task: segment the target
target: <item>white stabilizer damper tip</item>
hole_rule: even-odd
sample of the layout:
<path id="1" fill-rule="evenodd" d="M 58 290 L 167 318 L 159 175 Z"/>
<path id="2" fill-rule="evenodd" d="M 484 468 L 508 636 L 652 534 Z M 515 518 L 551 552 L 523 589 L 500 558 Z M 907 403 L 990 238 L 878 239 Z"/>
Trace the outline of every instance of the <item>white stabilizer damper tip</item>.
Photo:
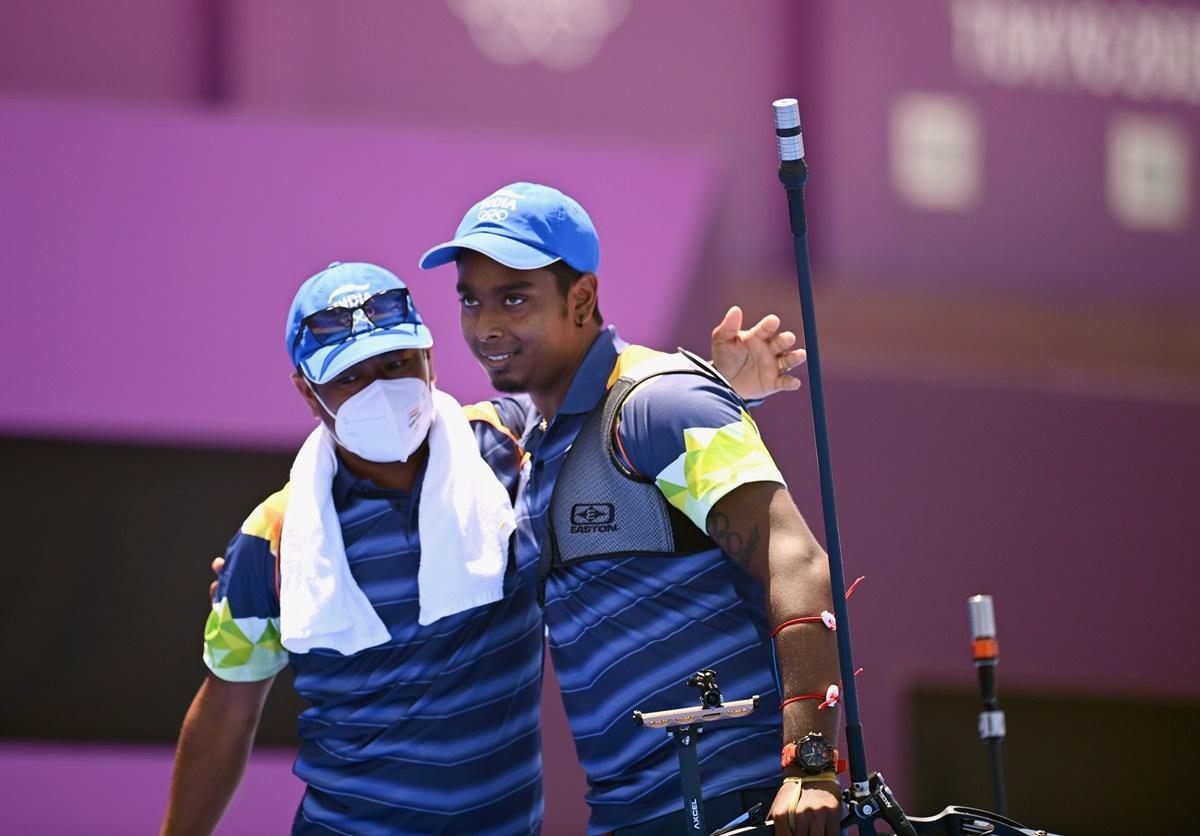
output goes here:
<path id="1" fill-rule="evenodd" d="M 781 161 L 793 161 L 803 159 L 804 155 L 803 142 L 800 127 L 799 102 L 793 98 L 776 99 L 772 104 L 774 116 L 779 157 Z"/>
<path id="2" fill-rule="evenodd" d="M 995 638 L 996 634 L 995 620 L 992 597 L 988 595 L 976 595 L 968 599 L 968 604 L 972 639 Z"/>

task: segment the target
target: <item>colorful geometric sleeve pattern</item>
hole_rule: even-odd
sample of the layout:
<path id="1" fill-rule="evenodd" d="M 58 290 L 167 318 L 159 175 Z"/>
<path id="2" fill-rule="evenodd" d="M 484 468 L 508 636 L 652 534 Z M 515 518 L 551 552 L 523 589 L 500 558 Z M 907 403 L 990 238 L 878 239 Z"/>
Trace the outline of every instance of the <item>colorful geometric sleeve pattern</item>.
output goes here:
<path id="1" fill-rule="evenodd" d="M 611 389 L 618 379 L 624 376 L 637 376 L 639 368 L 668 356 L 662 352 L 639 345 L 628 345 L 619 355 L 612 371 L 606 382 L 606 389 Z"/>
<path id="2" fill-rule="evenodd" d="M 762 440 L 756 424 L 744 408 L 744 402 L 726 386 L 698 374 L 661 374 L 645 380 L 632 391 L 622 408 L 616 435 L 617 451 L 637 474 L 654 475 L 656 484 L 668 502 L 684 513 L 703 532 L 708 514 L 718 501 L 741 485 L 761 481 L 786 484 Z M 623 362 L 628 357 L 631 377 L 643 377 L 656 370 L 654 364 L 666 362 L 664 356 L 650 351 L 632 352 L 632 346 L 620 355 Z"/>
<path id="3" fill-rule="evenodd" d="M 506 425 L 500 415 L 495 404 L 489 401 L 480 402 L 478 403 L 465 405 L 461 408 L 468 422 L 480 422 L 485 423 L 506 436 L 519 446 L 518 435 L 519 430 L 515 431 Z"/>
<path id="4" fill-rule="evenodd" d="M 227 681 L 252 682 L 270 678 L 287 665 L 289 657 L 280 640 L 278 610 L 275 595 L 275 577 L 284 510 L 287 504 L 288 490 L 286 486 L 262 503 L 250 514 L 226 550 L 226 563 L 204 633 L 204 661 L 213 674 Z"/>
<path id="5" fill-rule="evenodd" d="M 205 627 L 204 661 L 215 676 L 228 681 L 247 682 L 261 681 L 275 675 L 288 664 L 288 652 L 281 646 L 278 618 L 233 617 L 227 597 L 214 603 Z"/>
<path id="6" fill-rule="evenodd" d="M 242 524 L 241 532 L 246 535 L 260 538 L 269 541 L 271 554 L 278 558 L 280 541 L 284 512 L 286 508 L 290 491 L 290 482 L 280 490 L 271 495 L 256 508 Z"/>
<path id="7" fill-rule="evenodd" d="M 685 451 L 657 474 L 656 483 L 668 502 L 680 510 L 702 530 L 706 530 L 707 515 L 720 499 L 741 485 L 762 481 L 784 483 L 783 478 L 763 442 L 753 418 L 742 408 L 739 420 L 717 428 L 700 426 L 683 429 Z"/>

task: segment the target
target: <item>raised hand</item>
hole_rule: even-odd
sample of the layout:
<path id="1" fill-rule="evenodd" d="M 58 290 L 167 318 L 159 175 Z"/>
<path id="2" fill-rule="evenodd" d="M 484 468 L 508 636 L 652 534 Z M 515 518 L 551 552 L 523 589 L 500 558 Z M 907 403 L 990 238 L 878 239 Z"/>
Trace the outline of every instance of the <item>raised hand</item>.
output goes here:
<path id="1" fill-rule="evenodd" d="M 743 314 L 739 306 L 729 308 L 722 321 L 713 329 L 711 347 L 713 364 L 730 383 L 740 396 L 747 400 L 761 399 L 782 391 L 793 391 L 800 388 L 801 382 L 787 373 L 805 362 L 807 353 L 802 349 L 793 349 L 797 336 L 790 330 L 779 330 L 781 322 L 777 315 L 769 314 L 748 330 L 741 330 Z"/>

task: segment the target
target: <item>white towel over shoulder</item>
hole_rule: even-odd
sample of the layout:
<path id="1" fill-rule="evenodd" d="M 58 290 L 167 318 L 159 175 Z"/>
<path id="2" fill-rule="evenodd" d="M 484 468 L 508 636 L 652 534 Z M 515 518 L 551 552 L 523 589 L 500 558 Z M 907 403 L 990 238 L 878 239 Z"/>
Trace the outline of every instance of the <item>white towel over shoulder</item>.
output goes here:
<path id="1" fill-rule="evenodd" d="M 499 600 L 503 594 L 503 580 L 507 563 L 509 539 L 517 524 L 510 496 L 479 453 L 476 439 L 457 401 L 434 388 L 435 418 L 430 429 L 430 454 L 421 491 L 418 515 L 422 557 L 419 565 L 420 625 L 428 625 L 443 617 Z"/>
<path id="2" fill-rule="evenodd" d="M 433 389 L 434 415 L 429 434 L 429 458 L 420 492 L 418 519 L 421 554 L 418 572 L 419 624 L 426 625 L 446 616 L 501 599 L 509 538 L 517 525 L 509 496 L 479 453 L 473 433 L 459 405 L 451 396 Z M 323 424 L 310 433 L 292 465 L 290 495 L 283 522 L 280 547 L 280 598 L 282 643 L 290 652 L 303 653 L 315 648 L 329 648 L 346 655 L 389 641 L 389 632 L 351 575 L 332 494 L 332 483 L 337 467 L 335 443 Z"/>

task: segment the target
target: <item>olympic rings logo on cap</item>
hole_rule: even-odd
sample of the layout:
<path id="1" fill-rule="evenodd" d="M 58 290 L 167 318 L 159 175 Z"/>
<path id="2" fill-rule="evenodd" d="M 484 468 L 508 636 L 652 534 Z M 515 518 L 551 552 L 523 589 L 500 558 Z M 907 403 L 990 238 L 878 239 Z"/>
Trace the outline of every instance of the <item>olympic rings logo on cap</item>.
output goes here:
<path id="1" fill-rule="evenodd" d="M 480 210 L 477 215 L 477 221 L 484 222 L 499 222 L 505 220 L 508 216 L 508 210 L 497 208 L 486 208 Z"/>

